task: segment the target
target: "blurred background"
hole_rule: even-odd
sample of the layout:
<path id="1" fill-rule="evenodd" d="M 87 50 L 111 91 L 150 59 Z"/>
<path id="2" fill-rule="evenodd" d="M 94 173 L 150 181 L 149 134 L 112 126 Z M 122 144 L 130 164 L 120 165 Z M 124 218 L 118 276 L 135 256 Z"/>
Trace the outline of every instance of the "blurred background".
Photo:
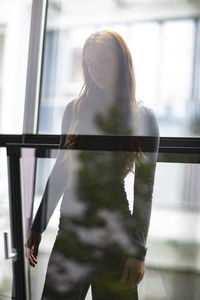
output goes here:
<path id="1" fill-rule="evenodd" d="M 45 134 L 60 134 L 61 119 L 66 105 L 79 94 L 83 83 L 80 65 L 81 51 L 86 38 L 93 32 L 103 29 L 110 29 L 119 32 L 125 39 L 131 52 L 136 78 L 136 97 L 155 112 L 162 137 L 200 137 L 200 0 L 62 0 L 48 0 L 44 37 L 41 47 L 43 54 L 38 89 L 39 99 L 35 112 L 36 128 L 34 133 Z M 199 182 L 200 168 L 198 164 L 171 163 L 159 162 L 157 166 L 152 213 L 148 242 L 148 253 L 146 259 L 147 270 L 144 279 L 139 288 L 141 300 L 200 300 L 200 189 Z M 25 134 L 24 117 L 29 118 L 26 108 L 27 96 L 27 69 L 30 62 L 30 34 L 33 3 L 29 0 L 0 0 L 0 134 Z M 1 147 L 0 154 L 0 233 L 10 231 L 6 150 Z M 12 286 L 12 263 L 4 259 L 4 249 L 0 246 L 0 299 L 10 299 Z M 34 211 L 39 204 L 46 180 L 54 161 L 53 159 L 38 159 Z M 58 216 L 58 210 L 53 217 L 45 237 L 45 241 L 41 246 L 41 254 L 45 266 L 55 232 Z M 32 300 L 39 300 L 43 280 L 39 279 L 39 271 L 35 270 L 31 273 Z M 131 204 L 132 198 L 132 179 L 131 175 L 126 178 L 126 189 Z M 3 245 L 3 235 L 0 235 L 0 245 Z M 89 291 L 87 300 L 91 297 Z"/>

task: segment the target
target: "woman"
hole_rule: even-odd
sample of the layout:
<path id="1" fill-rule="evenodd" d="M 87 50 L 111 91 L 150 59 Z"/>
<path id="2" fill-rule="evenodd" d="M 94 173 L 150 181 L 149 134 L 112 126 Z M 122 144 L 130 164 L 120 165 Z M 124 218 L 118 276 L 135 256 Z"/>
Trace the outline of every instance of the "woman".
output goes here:
<path id="1" fill-rule="evenodd" d="M 83 73 L 85 82 L 79 98 L 69 103 L 63 116 L 60 148 L 68 150 L 60 150 L 54 167 L 48 180 L 42 200 L 31 229 L 27 242 L 27 246 L 30 250 L 29 262 L 34 267 L 37 263 L 38 249 L 42 234 L 60 198 L 64 194 L 62 202 L 59 230 L 49 262 L 44 290 L 42 299 L 84 299 L 91 283 L 93 299 L 131 299 L 138 300 L 137 286 L 143 277 L 145 268 L 144 263 L 146 252 L 145 247 L 150 218 L 153 187 L 158 145 L 158 127 L 152 111 L 137 103 L 135 97 L 135 81 L 130 52 L 124 40 L 118 33 L 111 31 L 103 31 L 92 34 L 86 41 L 82 53 L 82 61 Z M 134 173 L 134 207 L 131 215 L 124 187 L 124 179 L 130 170 Z M 148 153 L 140 145 L 140 141 L 136 136 L 152 136 L 151 149 Z M 83 150 L 75 150 L 80 146 Z M 133 138 L 127 140 L 128 135 Z"/>

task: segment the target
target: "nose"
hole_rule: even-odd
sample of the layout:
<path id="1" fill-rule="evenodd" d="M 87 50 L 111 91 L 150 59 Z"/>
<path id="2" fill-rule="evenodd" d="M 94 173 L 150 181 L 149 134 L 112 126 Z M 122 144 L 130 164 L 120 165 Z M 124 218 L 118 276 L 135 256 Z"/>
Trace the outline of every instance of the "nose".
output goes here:
<path id="1" fill-rule="evenodd" d="M 92 74 L 96 76 L 97 75 L 99 75 L 101 71 L 101 67 L 99 63 L 97 62 L 95 62 L 92 66 Z"/>

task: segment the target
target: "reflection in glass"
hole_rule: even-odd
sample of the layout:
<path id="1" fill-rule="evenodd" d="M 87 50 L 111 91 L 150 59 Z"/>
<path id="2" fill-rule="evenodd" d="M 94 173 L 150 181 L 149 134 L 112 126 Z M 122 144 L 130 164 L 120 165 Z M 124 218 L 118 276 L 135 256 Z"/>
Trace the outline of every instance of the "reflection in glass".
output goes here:
<path id="1" fill-rule="evenodd" d="M 55 299 L 76 298 L 85 299 L 90 283 L 93 296 L 105 299 L 138 299 L 137 284 L 141 281 L 144 271 L 144 261 L 146 253 L 146 242 L 151 211 L 151 206 L 155 167 L 158 147 L 158 129 L 155 117 L 152 111 L 136 101 L 135 96 L 135 81 L 130 52 L 123 38 L 117 33 L 113 31 L 101 31 L 91 35 L 86 41 L 82 53 L 82 64 L 85 83 L 79 97 L 68 105 L 65 111 L 62 123 L 62 133 L 60 147 L 67 150 L 60 150 L 54 167 L 48 180 L 43 197 L 32 226 L 27 243 L 30 253 L 29 260 L 32 267 L 37 264 L 38 247 L 43 233 L 60 198 L 63 194 L 58 234 L 49 261 L 42 299 Z M 124 185 L 124 179 L 130 171 L 134 173 L 134 207 L 131 213 Z M 151 149 L 147 152 L 141 147 L 140 136 L 150 136 Z M 88 145 L 85 150 L 76 150 L 78 146 L 84 149 L 84 145 Z M 127 144 L 126 137 L 132 137 Z M 128 151 L 123 151 L 125 144 Z M 93 140 L 97 138 L 97 145 Z"/>

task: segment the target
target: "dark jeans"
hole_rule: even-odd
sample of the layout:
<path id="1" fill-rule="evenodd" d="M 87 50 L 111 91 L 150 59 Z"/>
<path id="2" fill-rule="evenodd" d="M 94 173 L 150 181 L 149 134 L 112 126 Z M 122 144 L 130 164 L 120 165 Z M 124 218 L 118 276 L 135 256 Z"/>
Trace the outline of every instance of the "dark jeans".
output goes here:
<path id="1" fill-rule="evenodd" d="M 84 300 L 88 291 L 90 285 L 91 283 L 92 295 L 92 300 L 138 300 L 137 288 L 127 290 L 122 282 L 120 281 L 124 265 L 125 257 L 117 250 L 112 247 L 108 247 L 104 252 L 98 249 L 87 247 L 80 247 L 80 245 L 76 245 L 76 241 L 73 241 L 74 237 L 70 237 L 68 242 L 65 237 L 63 240 L 59 235 L 56 241 L 49 262 L 45 284 L 42 299 L 45 300 L 62 300 L 66 299 L 73 300 Z"/>
<path id="2" fill-rule="evenodd" d="M 60 228 L 49 262 L 44 290 L 42 300 L 62 300 L 66 299 L 73 300 L 84 300 L 91 283 L 93 300 L 138 300 L 137 288 L 127 290 L 122 282 L 120 281 L 126 259 L 132 246 L 130 239 L 130 230 L 128 226 L 130 217 L 126 195 L 123 184 L 98 184 L 85 188 L 78 189 L 76 195 L 71 205 L 76 201 L 83 209 L 80 214 L 76 214 L 77 210 L 73 213 L 67 200 L 74 198 L 68 192 L 64 198 L 61 208 Z"/>

